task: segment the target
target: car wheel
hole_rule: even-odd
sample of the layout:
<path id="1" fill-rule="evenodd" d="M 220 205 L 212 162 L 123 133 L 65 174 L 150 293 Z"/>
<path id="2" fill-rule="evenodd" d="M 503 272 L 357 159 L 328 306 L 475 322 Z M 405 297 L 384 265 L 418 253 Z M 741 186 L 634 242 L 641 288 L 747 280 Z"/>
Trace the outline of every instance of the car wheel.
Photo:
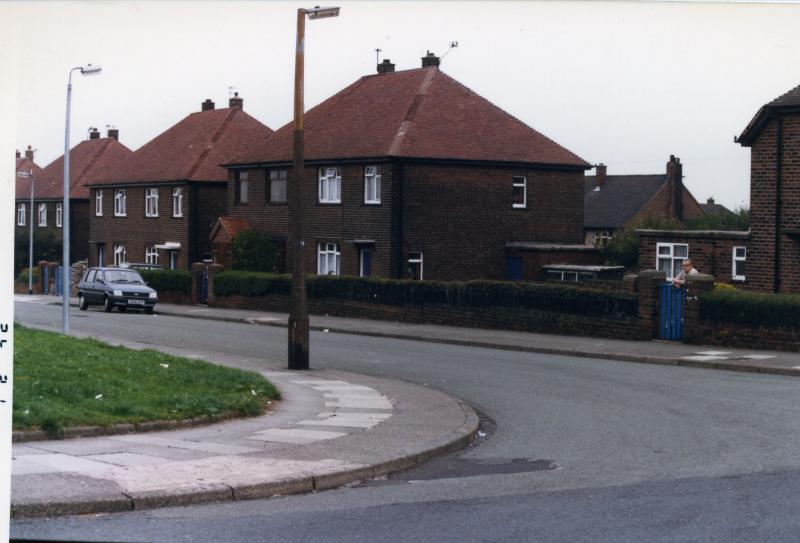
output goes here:
<path id="1" fill-rule="evenodd" d="M 111 312 L 114 306 L 113 302 L 106 296 L 105 298 L 104 296 L 104 310 L 107 312 Z"/>
<path id="2" fill-rule="evenodd" d="M 85 312 L 88 308 L 88 303 L 83 294 L 79 294 L 78 301 L 79 309 Z"/>
<path id="3" fill-rule="evenodd" d="M 149 314 L 153 314 L 154 312 L 154 307 L 146 307 L 145 309 L 145 313 Z"/>

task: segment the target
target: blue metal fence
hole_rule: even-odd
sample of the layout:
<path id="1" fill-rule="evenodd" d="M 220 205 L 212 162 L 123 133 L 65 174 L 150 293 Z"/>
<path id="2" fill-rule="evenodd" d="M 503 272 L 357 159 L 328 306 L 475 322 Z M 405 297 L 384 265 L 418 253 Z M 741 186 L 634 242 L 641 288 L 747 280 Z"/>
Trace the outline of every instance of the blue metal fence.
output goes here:
<path id="1" fill-rule="evenodd" d="M 44 268 L 43 266 L 43 275 L 44 279 L 43 284 L 43 292 L 45 295 L 49 294 L 49 268 L 45 266 Z"/>
<path id="2" fill-rule="evenodd" d="M 55 275 L 54 296 L 61 296 L 63 291 L 62 292 L 63 274 L 63 268 L 60 266 L 55 269 Z"/>
<path id="3" fill-rule="evenodd" d="M 681 340 L 683 332 L 684 311 L 685 303 L 685 288 L 677 288 L 670 283 L 659 286 L 659 311 L 660 315 L 659 324 L 659 338 L 667 340 Z"/>

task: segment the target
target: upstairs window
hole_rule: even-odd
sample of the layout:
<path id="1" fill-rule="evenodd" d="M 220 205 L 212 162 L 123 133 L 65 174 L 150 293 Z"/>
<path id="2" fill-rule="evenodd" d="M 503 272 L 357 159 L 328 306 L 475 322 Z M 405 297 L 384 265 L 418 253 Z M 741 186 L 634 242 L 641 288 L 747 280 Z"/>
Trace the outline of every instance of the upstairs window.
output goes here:
<path id="1" fill-rule="evenodd" d="M 735 246 L 733 249 L 732 275 L 732 280 L 739 281 L 746 281 L 746 265 L 747 247 Z"/>
<path id="2" fill-rule="evenodd" d="M 123 189 L 119 189 L 115 191 L 114 200 L 114 215 L 116 216 L 123 217 L 127 215 L 126 195 L 126 191 Z"/>
<path id="3" fill-rule="evenodd" d="M 159 258 L 159 254 L 158 249 L 154 246 L 146 246 L 145 251 L 145 262 L 148 264 L 158 264 Z"/>
<path id="4" fill-rule="evenodd" d="M 173 188 L 172 197 L 173 213 L 173 217 L 183 217 L 182 211 L 183 189 L 179 187 Z"/>
<path id="5" fill-rule="evenodd" d="M 18 204 L 17 217 L 17 226 L 25 226 L 26 222 L 26 209 L 24 203 Z"/>
<path id="6" fill-rule="evenodd" d="M 341 183 L 341 175 L 338 168 L 321 168 L 319 171 L 319 203 L 341 203 L 340 189 Z"/>
<path id="7" fill-rule="evenodd" d="M 40 203 L 38 207 L 38 226 L 43 227 L 47 226 L 47 203 Z"/>
<path id="8" fill-rule="evenodd" d="M 95 216 L 103 216 L 103 190 L 96 190 L 95 195 Z"/>
<path id="9" fill-rule="evenodd" d="M 61 203 L 56 203 L 56 227 L 61 228 L 63 224 L 63 204 Z"/>
<path id="10" fill-rule="evenodd" d="M 158 188 L 149 188 L 145 190 L 145 217 L 159 217 L 159 192 Z"/>
<path id="11" fill-rule="evenodd" d="M 514 176 L 512 184 L 512 208 L 527 208 L 527 178 L 523 176 Z"/>
<path id="12" fill-rule="evenodd" d="M 125 245 L 121 243 L 117 243 L 114 247 L 114 266 L 119 266 L 127 261 L 127 257 Z"/>
<path id="13" fill-rule="evenodd" d="M 665 271 L 667 280 L 670 280 L 679 274 L 682 270 L 682 263 L 688 256 L 688 244 L 664 243 L 657 243 L 657 259 L 656 268 L 660 271 Z"/>
<path id="14" fill-rule="evenodd" d="M 367 204 L 381 204 L 381 175 L 379 166 L 367 166 L 365 169 L 365 183 L 364 202 Z"/>
<path id="15" fill-rule="evenodd" d="M 288 170 L 283 169 L 281 170 L 270 170 L 268 180 L 268 204 L 283 204 L 287 203 L 287 184 Z"/>
<path id="16" fill-rule="evenodd" d="M 340 275 L 340 253 L 338 243 L 320 243 L 318 246 L 318 275 Z"/>
<path id="17" fill-rule="evenodd" d="M 249 201 L 249 173 L 245 171 L 236 171 L 236 178 L 235 186 L 236 192 L 236 204 L 247 204 Z"/>

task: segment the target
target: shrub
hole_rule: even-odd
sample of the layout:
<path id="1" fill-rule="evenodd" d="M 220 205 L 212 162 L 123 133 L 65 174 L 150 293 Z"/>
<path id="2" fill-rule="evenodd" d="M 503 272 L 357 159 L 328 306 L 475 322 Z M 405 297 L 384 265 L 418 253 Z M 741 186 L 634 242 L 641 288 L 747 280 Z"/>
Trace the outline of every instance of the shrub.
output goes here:
<path id="1" fill-rule="evenodd" d="M 34 263 L 44 260 L 56 262 L 60 262 L 62 255 L 62 243 L 51 230 L 43 229 L 38 229 L 34 231 Z M 17 275 L 23 268 L 27 267 L 29 260 L 29 240 L 28 229 L 16 231 L 14 241 L 14 271 Z"/>
<path id="2" fill-rule="evenodd" d="M 139 270 L 140 276 L 153 288 L 159 292 L 173 291 L 187 293 L 191 293 L 191 272 L 183 270 Z"/>
<path id="3" fill-rule="evenodd" d="M 279 257 L 277 249 L 270 235 L 253 229 L 245 229 L 232 238 L 232 269 L 239 271 L 267 272 L 274 273 L 278 271 Z"/>
<path id="4" fill-rule="evenodd" d="M 701 318 L 709 320 L 756 325 L 779 326 L 798 326 L 800 322 L 800 295 L 755 293 L 751 292 L 745 292 L 732 289 L 716 289 L 700 296 L 700 306 Z"/>
<path id="5" fill-rule="evenodd" d="M 16 280 L 17 283 L 23 283 L 28 284 L 28 268 L 24 268 L 17 277 Z M 32 275 L 33 277 L 33 283 L 38 283 L 39 279 L 39 268 L 34 266 Z"/>

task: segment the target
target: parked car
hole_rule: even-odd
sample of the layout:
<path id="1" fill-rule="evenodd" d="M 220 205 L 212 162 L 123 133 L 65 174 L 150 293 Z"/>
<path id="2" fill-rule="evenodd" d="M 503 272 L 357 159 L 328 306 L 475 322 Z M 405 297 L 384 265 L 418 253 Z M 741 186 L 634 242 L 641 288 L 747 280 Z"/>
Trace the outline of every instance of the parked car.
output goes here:
<path id="1" fill-rule="evenodd" d="M 158 300 L 156 291 L 147 285 L 138 272 L 132 269 L 112 268 L 91 268 L 85 273 L 78 286 L 79 309 L 85 310 L 91 305 L 103 305 L 105 311 L 110 312 L 115 306 L 121 311 L 125 311 L 129 308 L 142 309 L 151 315 Z"/>

